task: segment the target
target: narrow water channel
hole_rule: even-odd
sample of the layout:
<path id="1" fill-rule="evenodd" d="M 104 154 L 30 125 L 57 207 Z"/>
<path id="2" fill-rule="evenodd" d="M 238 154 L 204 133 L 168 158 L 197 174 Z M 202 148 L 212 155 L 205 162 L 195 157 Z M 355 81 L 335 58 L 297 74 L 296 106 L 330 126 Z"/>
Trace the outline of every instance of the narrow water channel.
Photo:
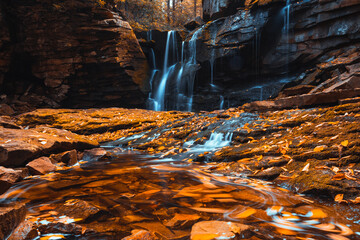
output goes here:
<path id="1" fill-rule="evenodd" d="M 263 181 L 247 179 L 239 176 L 225 176 L 211 172 L 212 164 L 202 164 L 168 158 L 161 159 L 155 156 L 146 155 L 119 148 L 108 149 L 111 159 L 82 161 L 76 166 L 40 177 L 32 177 L 12 188 L 2 199 L 2 204 L 18 201 L 25 202 L 28 210 L 27 220 L 36 222 L 45 234 L 36 239 L 121 239 L 131 234 L 132 229 L 146 229 L 155 233 L 161 239 L 190 239 L 191 227 L 197 222 L 210 220 L 236 222 L 251 226 L 252 234 L 244 236 L 230 237 L 234 239 L 359 239 L 360 224 L 347 216 L 346 212 L 332 206 L 328 206 Z M 352 217 L 358 213 L 353 212 Z"/>

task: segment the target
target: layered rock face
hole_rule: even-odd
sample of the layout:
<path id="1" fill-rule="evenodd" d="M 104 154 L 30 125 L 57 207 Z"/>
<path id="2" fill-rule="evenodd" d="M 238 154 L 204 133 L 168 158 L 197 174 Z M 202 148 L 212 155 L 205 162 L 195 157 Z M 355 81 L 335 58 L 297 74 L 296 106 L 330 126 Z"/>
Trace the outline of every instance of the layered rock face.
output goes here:
<path id="1" fill-rule="evenodd" d="M 225 96 L 225 101 L 234 106 L 247 102 L 264 99 L 270 96 L 276 96 L 281 88 L 287 83 L 285 89 L 301 84 L 300 91 L 289 91 L 282 93 L 282 97 L 294 94 L 328 92 L 340 89 L 359 88 L 359 72 L 360 20 L 360 2 L 351 0 L 329 1 L 314 0 L 304 1 L 242 1 L 238 3 L 239 10 L 234 14 L 227 16 L 234 1 L 226 1 L 204 0 L 204 15 L 209 17 L 224 16 L 206 24 L 201 28 L 197 43 L 197 60 L 202 65 L 197 75 L 197 96 L 194 101 L 200 106 L 207 105 L 212 101 L 215 107 L 218 103 L 214 99 L 221 94 Z M 215 93 L 209 86 L 210 78 L 220 89 Z M 214 76 L 210 76 L 213 70 Z M 219 5 L 223 7 L 214 8 Z"/>
<path id="2" fill-rule="evenodd" d="M 68 0 L 64 1 L 46 0 L 34 0 L 28 1 L 19 0 L 15 1 L 3 1 L 1 5 L 0 20 L 0 85 L 3 102 L 11 103 L 14 108 L 27 111 L 23 101 L 37 107 L 45 106 L 56 107 L 62 106 L 75 107 L 113 106 L 136 107 L 143 106 L 145 82 L 148 70 L 146 59 L 130 26 L 111 5 L 101 6 L 102 2 L 91 0 Z"/>

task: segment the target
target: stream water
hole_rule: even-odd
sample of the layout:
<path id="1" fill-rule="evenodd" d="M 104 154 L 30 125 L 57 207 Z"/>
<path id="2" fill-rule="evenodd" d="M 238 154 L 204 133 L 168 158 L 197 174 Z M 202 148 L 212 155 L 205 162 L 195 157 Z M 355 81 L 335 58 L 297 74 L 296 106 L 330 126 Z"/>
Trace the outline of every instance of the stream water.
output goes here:
<path id="1" fill-rule="evenodd" d="M 15 186 L 0 198 L 2 205 L 16 201 L 25 202 L 28 210 L 27 219 L 38 224 L 42 234 L 38 239 L 120 239 L 131 234 L 131 230 L 140 228 L 155 232 L 160 239 L 189 239 L 192 225 L 201 221 L 212 220 L 243 223 L 252 227 L 252 235 L 242 239 L 324 239 L 343 240 L 360 238 L 359 222 L 355 221 L 356 210 L 350 213 L 338 205 L 329 205 L 312 200 L 266 182 L 244 178 L 237 174 L 224 175 L 215 173 L 211 170 L 218 164 L 214 163 L 201 164 L 185 160 L 183 155 L 176 158 L 164 158 L 154 155 L 145 155 L 121 147 L 112 147 L 110 143 L 107 147 L 107 158 L 87 158 L 71 168 L 65 168 L 45 176 L 29 178 Z M 229 145 L 231 140 L 231 134 L 213 133 L 207 142 L 201 145 L 191 143 L 183 144 L 192 153 L 198 154 Z"/>

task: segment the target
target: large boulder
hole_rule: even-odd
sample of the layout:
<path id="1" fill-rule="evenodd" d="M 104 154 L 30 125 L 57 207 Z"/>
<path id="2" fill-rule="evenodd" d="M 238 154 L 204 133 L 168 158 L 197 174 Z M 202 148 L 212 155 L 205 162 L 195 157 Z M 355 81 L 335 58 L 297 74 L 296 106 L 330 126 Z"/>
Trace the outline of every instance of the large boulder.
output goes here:
<path id="1" fill-rule="evenodd" d="M 1 3 L 0 24 L 0 83 L 1 92 L 8 95 L 7 101 L 17 110 L 22 108 L 21 103 L 27 102 L 31 105 L 57 107 L 63 105 L 74 107 L 105 106 L 117 106 L 136 107 L 143 106 L 148 68 L 146 60 L 134 33 L 129 24 L 121 17 L 119 12 L 110 4 L 102 6 L 102 1 L 90 0 L 75 0 L 57 1 L 43 0 L 30 2 L 25 0 L 14 1 L 6 0 Z"/>
<path id="2" fill-rule="evenodd" d="M 17 205 L 5 207 L 1 207 L 0 210 L 0 239 L 7 239 L 7 238 L 12 232 L 25 218 L 26 213 L 26 209 L 25 205 L 17 204 Z"/>

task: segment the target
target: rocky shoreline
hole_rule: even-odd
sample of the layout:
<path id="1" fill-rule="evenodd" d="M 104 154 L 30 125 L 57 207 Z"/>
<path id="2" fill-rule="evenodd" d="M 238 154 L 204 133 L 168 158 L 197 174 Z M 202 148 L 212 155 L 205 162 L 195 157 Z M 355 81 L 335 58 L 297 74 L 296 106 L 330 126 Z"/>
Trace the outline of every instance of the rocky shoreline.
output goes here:
<path id="1" fill-rule="evenodd" d="M 212 171 L 232 175 L 266 180 L 300 193 L 340 204 L 352 205 L 360 203 L 360 143 L 359 139 L 360 103 L 349 103 L 330 107 L 256 112 L 247 105 L 242 107 L 219 111 L 194 113 L 187 113 L 174 111 L 166 112 L 156 112 L 147 110 L 114 108 L 81 110 L 67 109 L 42 109 L 12 117 L 2 115 L 0 123 L 0 153 L 1 161 L 0 176 L 2 196 L 6 196 L 7 189 L 28 176 L 46 174 L 76 165 L 79 160 L 89 156 L 111 161 L 114 157 L 99 146 L 104 143 L 117 140 L 119 146 L 163 157 L 174 157 L 186 153 L 189 149 L 187 144 L 202 144 L 215 132 L 223 133 L 232 132 L 231 144 L 214 152 L 207 152 L 197 155 L 185 155 L 185 161 L 206 162 Z M 23 208 L 17 207 L 2 209 L 2 224 L 12 218 L 20 219 L 10 228 L 14 228 L 24 219 Z M 245 121 L 244 125 L 234 128 L 239 121 Z M 126 141 L 120 140 L 131 136 L 138 136 Z M 11 231 L 3 230 L 2 235 L 8 235 Z M 157 138 L 150 138 L 156 134 Z"/>

